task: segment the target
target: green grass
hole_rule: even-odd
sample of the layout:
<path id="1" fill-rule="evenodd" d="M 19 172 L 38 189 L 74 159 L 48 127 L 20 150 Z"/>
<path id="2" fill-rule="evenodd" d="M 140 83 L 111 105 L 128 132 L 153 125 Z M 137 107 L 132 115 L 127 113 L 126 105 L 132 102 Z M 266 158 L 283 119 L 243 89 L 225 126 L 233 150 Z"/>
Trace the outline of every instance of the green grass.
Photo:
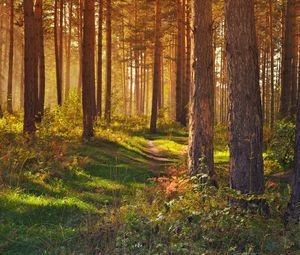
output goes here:
<path id="1" fill-rule="evenodd" d="M 148 131 L 146 118 L 126 119 L 115 119 L 108 128 L 102 121 L 96 123 L 95 138 L 87 142 L 81 139 L 81 120 L 75 108 L 65 106 L 47 114 L 35 137 L 31 139 L 22 135 L 22 124 L 20 116 L 6 116 L 0 123 L 0 254 L 9 255 L 16 254 L 91 254 L 104 250 L 109 254 L 123 254 L 124 250 L 129 254 L 166 254 L 166 250 L 175 254 L 234 254 L 229 252 L 239 251 L 243 254 L 249 254 L 254 250 L 266 254 L 275 254 L 274 250 L 297 249 L 300 244 L 296 235 L 292 237 L 285 233 L 282 224 L 282 211 L 289 195 L 287 183 L 272 177 L 273 173 L 282 172 L 283 168 L 274 157 L 270 158 L 268 152 L 264 153 L 265 161 L 266 184 L 271 186 L 266 191 L 266 196 L 271 205 L 272 217 L 267 218 L 246 213 L 229 207 L 227 202 L 229 197 L 233 195 L 228 189 L 229 152 L 226 127 L 217 126 L 215 136 L 215 163 L 219 190 L 209 187 L 199 186 L 195 193 L 190 185 L 186 194 L 168 196 L 148 178 L 161 176 L 170 165 L 184 166 L 188 139 L 185 128 L 160 121 L 158 134 L 152 135 Z M 172 181 L 180 183 L 182 176 L 176 177 Z"/>
<path id="2" fill-rule="evenodd" d="M 68 254 L 74 251 L 84 251 L 89 250 L 81 233 L 86 233 L 94 221 L 98 221 L 113 208 L 117 208 L 125 198 L 133 196 L 137 189 L 142 189 L 150 185 L 149 178 L 157 176 L 164 170 L 165 164 L 155 161 L 152 155 L 147 151 L 148 137 L 141 132 L 121 131 L 117 123 L 109 129 L 101 125 L 96 128 L 96 137 L 90 141 L 83 141 L 79 139 L 81 130 L 70 127 L 70 133 L 64 133 L 67 125 L 60 128 L 41 126 L 37 135 L 32 143 L 23 138 L 21 134 L 22 126 L 18 118 L 10 117 L 0 121 L 2 141 L 10 145 L 1 148 L 0 158 L 6 159 L 0 165 L 0 171 L 2 183 L 0 194 L 0 253 L 8 255 L 17 254 Z M 155 140 L 155 145 L 176 161 L 179 157 L 181 144 L 165 139 Z M 154 169 L 153 164 L 160 165 Z"/>

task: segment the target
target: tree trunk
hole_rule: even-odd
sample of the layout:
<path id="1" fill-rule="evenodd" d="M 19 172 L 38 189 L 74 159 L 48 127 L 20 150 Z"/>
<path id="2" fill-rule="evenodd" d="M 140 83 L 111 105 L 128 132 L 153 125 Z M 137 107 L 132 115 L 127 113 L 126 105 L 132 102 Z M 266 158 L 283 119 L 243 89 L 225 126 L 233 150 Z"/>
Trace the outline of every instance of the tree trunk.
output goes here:
<path id="1" fill-rule="evenodd" d="M 280 118 L 284 118 L 288 117 L 290 108 L 291 108 L 292 90 L 293 81 L 292 76 L 293 49 L 293 19 L 295 19 L 295 13 L 294 8 L 295 10 L 295 4 L 296 0 L 287 0 L 287 7 L 286 5 L 284 36 L 283 50 L 283 54 L 282 58 L 283 58 L 281 89 L 280 108 Z"/>
<path id="2" fill-rule="evenodd" d="M 79 50 L 78 54 L 79 56 L 79 60 L 78 83 L 77 87 L 78 95 L 80 95 L 82 88 L 82 18 L 83 0 L 79 0 L 79 4 L 77 12 L 78 18 L 78 46 Z"/>
<path id="3" fill-rule="evenodd" d="M 14 0 L 10 0 L 10 26 L 9 30 L 10 38 L 9 55 L 9 59 L 8 78 L 7 97 L 7 110 L 9 114 L 12 114 L 13 112 L 13 107 L 12 88 L 13 70 L 13 66 L 14 46 Z"/>
<path id="4" fill-rule="evenodd" d="M 99 6 L 98 29 L 98 59 L 97 78 L 98 76 L 97 83 L 97 114 L 101 119 L 102 115 L 102 49 L 103 45 L 102 40 L 102 36 L 103 12 L 103 0 L 99 0 Z"/>
<path id="5" fill-rule="evenodd" d="M 64 0 L 59 0 L 60 2 L 60 15 L 59 22 L 60 20 L 59 31 L 59 62 L 60 76 L 61 82 L 60 80 L 61 85 L 60 90 L 60 102 L 57 104 L 62 105 L 63 95 L 63 40 L 64 42 L 63 34 L 64 24 L 63 20 L 64 16 Z"/>
<path id="6" fill-rule="evenodd" d="M 20 110 L 22 110 L 24 106 L 24 46 L 22 42 L 21 49 L 21 56 L 20 73 Z"/>
<path id="7" fill-rule="evenodd" d="M 297 109 L 296 128 L 295 151 L 294 156 L 295 154 L 294 163 L 294 172 L 292 184 L 292 190 L 290 199 L 288 204 L 287 211 L 285 217 L 286 223 L 287 223 L 292 220 L 292 223 L 297 222 L 297 224 L 299 220 L 300 210 L 299 206 L 300 202 L 300 99 L 299 101 L 300 95 L 300 89 L 298 89 L 298 104 Z M 299 77 L 298 83 L 300 86 L 300 67 L 298 70 L 298 79 Z"/>
<path id="8" fill-rule="evenodd" d="M 95 61 L 94 57 L 95 47 L 95 0 L 85 0 L 84 7 L 84 19 L 82 51 L 82 69 L 82 93 L 83 115 L 83 138 L 88 139 L 94 136 L 93 126 L 95 110 Z"/>
<path id="9" fill-rule="evenodd" d="M 112 48 L 111 50 L 112 44 L 112 38 L 111 17 L 111 0 L 107 0 L 106 5 L 106 12 L 107 10 L 106 17 L 106 91 L 105 112 L 105 119 L 108 124 L 110 123 L 111 119 L 111 83 L 112 53 Z"/>
<path id="10" fill-rule="evenodd" d="M 209 0 L 194 1 L 195 18 L 194 16 L 194 59 L 194 67 L 195 79 L 193 84 L 191 100 L 190 127 L 190 134 L 188 156 L 188 165 L 190 175 L 196 175 L 199 171 L 213 176 L 214 172 L 213 153 L 213 137 L 214 115 L 214 103 L 213 92 L 214 88 L 213 77 L 214 73 L 213 66 L 212 23 L 212 1 Z M 203 166 L 200 164 L 203 158 Z"/>
<path id="11" fill-rule="evenodd" d="M 34 42 L 36 41 L 35 20 L 33 8 L 33 0 L 24 0 L 24 31 L 25 43 L 24 56 L 25 68 L 24 83 L 25 87 L 24 108 L 24 133 L 34 133 L 36 129 L 35 124 L 35 111 L 34 106 L 37 99 L 36 97 L 35 90 L 37 86 L 37 56 L 35 44 Z"/>
<path id="12" fill-rule="evenodd" d="M 68 16 L 69 14 L 68 31 L 69 31 L 68 36 L 67 46 L 66 57 L 66 76 L 65 93 L 65 98 L 66 100 L 69 96 L 70 86 L 70 75 L 71 57 L 71 51 L 72 33 L 72 24 L 73 8 L 72 1 L 70 1 L 69 4 L 69 11 Z"/>
<path id="13" fill-rule="evenodd" d="M 55 52 L 56 70 L 56 81 L 57 99 L 58 105 L 62 105 L 62 75 L 60 65 L 60 54 L 58 38 L 58 0 L 55 0 L 54 13 L 54 36 Z"/>
<path id="14" fill-rule="evenodd" d="M 155 43 L 154 56 L 153 77 L 153 82 L 152 103 L 152 109 L 151 116 L 150 131 L 151 133 L 155 133 L 157 128 L 156 126 L 157 122 L 158 100 L 158 95 L 160 86 L 161 78 L 160 79 L 161 71 L 161 55 L 160 57 L 161 51 L 161 4 L 160 0 L 156 0 L 156 5 L 155 26 Z"/>
<path id="15" fill-rule="evenodd" d="M 187 0 L 187 15 L 186 20 L 187 18 L 186 27 L 186 34 L 187 32 L 186 39 L 187 44 L 186 55 L 186 66 L 185 71 L 186 69 L 185 82 L 185 94 L 184 98 L 186 113 L 186 119 L 188 123 L 189 113 L 188 115 L 189 109 L 190 90 L 191 84 L 191 53 L 192 55 L 191 48 L 192 47 L 191 40 L 191 4 L 190 0 Z"/>
<path id="16" fill-rule="evenodd" d="M 269 27 L 270 45 L 270 58 L 271 64 L 270 62 L 271 82 L 271 109 L 270 118 L 271 116 L 270 122 L 270 126 L 272 130 L 274 128 L 275 114 L 275 107 L 274 82 L 274 54 L 273 35 L 273 7 L 272 0 L 269 0 Z"/>
<path id="17" fill-rule="evenodd" d="M 44 41 L 43 20 L 43 1 L 41 0 L 37 0 L 36 3 L 35 7 L 35 11 L 37 30 L 37 34 L 38 40 L 37 38 L 38 56 L 38 63 L 39 73 L 38 71 L 39 77 L 39 92 L 38 90 L 39 96 L 38 104 L 37 117 L 36 115 L 38 121 L 41 121 L 41 119 L 44 114 L 45 91 L 45 66 L 44 45 Z"/>
<path id="18" fill-rule="evenodd" d="M 182 7 L 181 0 L 177 0 L 177 43 L 176 70 L 176 120 L 177 122 L 181 122 L 183 113 L 182 112 L 182 96 L 183 76 L 182 71 L 183 67 L 182 50 L 183 45 L 182 44 L 182 32 L 183 28 L 182 13 Z"/>
<path id="19" fill-rule="evenodd" d="M 4 117 L 3 116 L 2 107 L 3 90 L 2 89 L 3 85 L 2 81 L 3 69 L 3 28 L 4 30 L 3 21 L 3 17 L 4 16 L 0 15 L 0 49 L 0 118 Z M 3 5 L 1 2 L 0 7 L 0 13 L 1 13 L 3 9 Z"/>
<path id="20" fill-rule="evenodd" d="M 260 101 L 259 78 L 258 55 L 256 36 L 254 12 L 254 0 L 247 0 L 243 1 L 237 0 L 225 0 L 225 19 L 226 17 L 225 32 L 226 50 L 230 99 L 230 165 L 230 171 L 231 187 L 239 191 L 243 194 L 260 194 L 264 192 L 264 174 L 263 169 L 262 146 L 263 140 L 261 100 Z"/>

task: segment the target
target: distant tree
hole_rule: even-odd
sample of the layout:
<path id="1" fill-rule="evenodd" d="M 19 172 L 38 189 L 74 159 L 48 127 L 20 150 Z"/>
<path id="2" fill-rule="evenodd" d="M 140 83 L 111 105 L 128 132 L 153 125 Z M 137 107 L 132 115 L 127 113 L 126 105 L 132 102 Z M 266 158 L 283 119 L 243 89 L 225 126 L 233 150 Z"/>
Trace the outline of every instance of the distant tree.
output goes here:
<path id="1" fill-rule="evenodd" d="M 156 131 L 157 118 L 158 104 L 158 97 L 159 89 L 161 85 L 161 62 L 160 64 L 161 58 L 161 26 L 161 4 L 160 0 L 156 0 L 155 23 L 155 43 L 154 56 L 153 77 L 153 82 L 152 103 L 152 109 L 151 116 L 150 131 L 153 133 L 157 132 Z"/>
<path id="2" fill-rule="evenodd" d="M 112 38 L 111 17 L 111 0 L 107 0 L 106 3 L 106 90 L 105 111 L 105 119 L 107 123 L 110 123 L 111 119 L 111 83 L 112 55 Z"/>
<path id="3" fill-rule="evenodd" d="M 102 115 L 102 67 L 103 63 L 102 58 L 102 52 L 103 42 L 102 44 L 103 37 L 102 32 L 103 34 L 102 24 L 103 26 L 103 0 L 99 0 L 98 8 L 99 12 L 98 17 L 98 57 L 97 76 L 97 114 L 101 119 Z"/>
<path id="4" fill-rule="evenodd" d="M 83 138 L 89 139 L 94 136 L 93 125 L 95 114 L 95 61 L 94 57 L 95 49 L 95 0 L 85 0 L 84 5 L 84 18 L 82 52 L 82 93 L 83 115 Z"/>
<path id="5" fill-rule="evenodd" d="M 55 0 L 54 11 L 54 37 L 55 51 L 56 71 L 56 83 L 57 97 L 57 101 L 58 105 L 62 105 L 62 76 L 61 59 L 60 42 L 59 44 L 60 39 L 59 34 L 58 15 L 58 2 L 59 0 Z"/>
<path id="6" fill-rule="evenodd" d="M 38 94 L 39 92 L 38 101 L 37 120 L 40 121 L 44 114 L 45 92 L 45 64 L 44 43 L 44 38 L 43 17 L 43 0 L 37 0 L 35 6 L 35 12 L 36 22 L 37 30 L 36 28 L 37 33 L 38 65 L 39 85 Z"/>
<path id="7" fill-rule="evenodd" d="M 70 77 L 71 59 L 71 52 L 72 34 L 72 28 L 73 22 L 72 24 L 73 12 L 73 3 L 74 2 L 70 1 L 68 3 L 69 10 L 68 11 L 68 33 L 66 45 L 66 68 L 65 95 L 66 100 L 69 96 L 70 88 Z"/>
<path id="8" fill-rule="evenodd" d="M 194 57 L 195 61 L 194 66 L 194 75 L 195 73 L 194 83 L 192 87 L 190 121 L 190 132 L 188 156 L 188 164 L 190 175 L 195 175 L 200 171 L 213 176 L 214 172 L 213 149 L 213 137 L 214 115 L 214 99 L 213 95 L 214 85 L 213 79 L 214 75 L 213 64 L 212 22 L 212 0 L 201 0 L 194 2 Z M 202 157 L 204 161 L 203 169 L 199 169 Z"/>
<path id="9" fill-rule="evenodd" d="M 243 193 L 260 194 L 264 192 L 264 177 L 262 152 L 263 138 L 261 101 L 260 97 L 259 80 L 258 55 L 254 13 L 254 0 L 225 0 L 225 34 L 229 89 L 231 103 L 229 112 L 230 116 L 230 173 L 231 187 Z"/>
<path id="10" fill-rule="evenodd" d="M 13 71 L 14 43 L 14 0 L 10 0 L 10 25 L 9 32 L 10 36 L 9 55 L 9 60 L 8 77 L 7 96 L 7 109 L 8 113 L 12 114 L 13 112 L 13 100 L 12 93 L 13 85 L 12 81 L 13 77 Z"/>
<path id="11" fill-rule="evenodd" d="M 34 133 L 36 129 L 35 124 L 35 103 L 37 99 L 35 92 L 37 85 L 37 56 L 35 44 L 36 40 L 36 28 L 34 12 L 34 7 L 33 0 L 24 0 L 24 36 L 25 38 L 24 55 L 25 68 L 24 79 L 25 90 L 24 95 L 24 133 Z"/>
<path id="12" fill-rule="evenodd" d="M 182 16 L 183 9 L 182 5 L 181 0 L 177 0 L 176 2 L 177 8 L 177 39 L 176 60 L 176 121 L 178 122 L 182 122 L 183 117 L 182 107 L 183 109 L 182 97 L 183 77 L 183 62 L 182 49 L 184 46 L 182 37 L 184 36 L 183 33 L 184 28 L 182 19 L 183 15 Z"/>

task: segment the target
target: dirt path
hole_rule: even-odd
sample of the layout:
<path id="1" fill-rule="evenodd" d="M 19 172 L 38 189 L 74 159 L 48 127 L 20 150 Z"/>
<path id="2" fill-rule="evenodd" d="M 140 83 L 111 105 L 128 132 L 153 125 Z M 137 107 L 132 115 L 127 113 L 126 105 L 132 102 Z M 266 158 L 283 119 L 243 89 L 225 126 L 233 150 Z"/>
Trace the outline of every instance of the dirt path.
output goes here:
<path id="1" fill-rule="evenodd" d="M 166 152 L 159 150 L 155 144 L 153 140 L 149 140 L 146 147 L 145 148 L 144 152 L 148 155 L 150 163 L 150 166 L 151 170 L 161 170 L 168 166 L 173 165 L 176 160 L 170 155 L 166 154 Z"/>

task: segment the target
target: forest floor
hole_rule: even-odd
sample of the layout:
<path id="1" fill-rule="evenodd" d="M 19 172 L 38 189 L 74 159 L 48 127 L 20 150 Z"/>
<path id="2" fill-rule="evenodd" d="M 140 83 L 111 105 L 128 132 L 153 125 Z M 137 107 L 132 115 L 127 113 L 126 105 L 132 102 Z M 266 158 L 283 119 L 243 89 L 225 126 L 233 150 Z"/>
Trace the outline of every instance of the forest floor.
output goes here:
<path id="1" fill-rule="evenodd" d="M 38 138 L 34 141 L 35 145 L 30 149 L 30 153 L 18 152 L 13 150 L 26 150 L 26 141 L 18 149 L 11 146 L 11 150 L 1 156 L 2 162 L 6 161 L 10 173 L 1 175 L 3 184 L 0 193 L 0 254 L 64 254 L 64 249 L 69 249 L 65 246 L 76 245 L 79 232 L 88 230 L 94 219 L 98 219 L 113 207 L 118 207 L 124 199 L 134 194 L 137 189 L 143 189 L 150 183 L 149 178 L 161 176 L 169 166 L 174 165 L 182 161 L 187 141 L 186 134 L 178 136 L 167 137 L 165 134 L 154 136 L 147 134 L 130 135 L 117 131 L 113 139 L 97 136 L 90 141 L 71 140 L 58 137 L 50 137 L 46 145 Z M 20 154 L 13 158 L 9 157 L 15 153 Z M 18 144 L 17 133 L 14 142 Z"/>
<path id="2" fill-rule="evenodd" d="M 228 190 L 228 169 L 229 155 L 227 143 L 226 127 L 218 127 L 215 136 L 215 160 L 217 179 L 220 189 L 190 184 L 185 174 L 186 154 L 188 138 L 186 130 L 176 125 L 160 124 L 161 132 L 155 135 L 147 133 L 146 122 L 139 120 L 122 121 L 115 120 L 109 128 L 99 122 L 95 127 L 96 138 L 84 142 L 80 137 L 80 119 L 74 118 L 65 119 L 58 113 L 47 117 L 39 127 L 36 137 L 30 139 L 21 135 L 22 125 L 18 117 L 6 117 L 0 121 L 0 228 L 0 254 L 10 255 L 16 254 L 151 254 L 239 254 L 282 254 L 286 251 L 296 255 L 300 249 L 299 234 L 285 232 L 282 222 L 282 216 L 288 193 L 287 179 L 281 170 L 272 171 L 279 166 L 274 160 L 268 160 L 266 154 L 266 199 L 270 202 L 272 218 L 267 218 L 262 215 L 247 214 L 229 206 L 227 202 L 229 196 L 240 196 Z"/>

